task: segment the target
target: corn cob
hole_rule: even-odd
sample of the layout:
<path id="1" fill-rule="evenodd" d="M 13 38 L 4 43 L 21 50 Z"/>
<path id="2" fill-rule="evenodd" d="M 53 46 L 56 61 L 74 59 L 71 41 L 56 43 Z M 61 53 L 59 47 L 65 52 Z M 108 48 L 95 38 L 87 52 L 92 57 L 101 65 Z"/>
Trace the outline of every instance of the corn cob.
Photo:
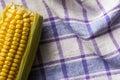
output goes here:
<path id="1" fill-rule="evenodd" d="M 35 54 L 38 44 L 40 36 L 41 30 L 41 26 L 40 26 L 42 23 L 42 17 L 36 13 L 32 12 L 20 5 L 17 5 L 13 3 L 12 3 L 6 7 L 2 13 L 1 11 L 0 18 L 0 80 L 26 80 L 32 64 Z"/>

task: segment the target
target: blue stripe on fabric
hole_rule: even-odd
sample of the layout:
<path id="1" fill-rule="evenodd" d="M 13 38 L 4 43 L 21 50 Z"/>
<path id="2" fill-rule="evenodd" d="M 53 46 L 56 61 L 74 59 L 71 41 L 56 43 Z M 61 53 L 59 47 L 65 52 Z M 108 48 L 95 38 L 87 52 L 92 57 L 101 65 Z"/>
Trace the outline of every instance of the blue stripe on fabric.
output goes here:
<path id="1" fill-rule="evenodd" d="M 95 58 L 87 60 L 86 60 L 88 67 L 89 74 L 94 73 L 105 71 L 106 71 L 105 67 L 104 66 L 104 61 L 107 63 L 111 71 L 112 70 L 120 69 L 120 55 L 119 55 L 115 57 L 110 59 L 105 59 L 107 60 L 102 59 L 102 57 Z M 82 61 L 80 60 L 81 61 L 77 61 L 66 63 L 66 68 L 68 76 L 69 77 L 74 77 L 82 75 L 85 75 L 84 69 L 82 65 L 83 65 Z M 49 80 L 59 80 L 63 78 L 64 78 L 62 71 L 61 65 L 55 65 L 57 66 L 53 66 L 45 68 L 44 69 L 46 73 L 46 79 Z M 28 77 L 30 77 L 30 80 L 42 80 L 41 77 L 42 73 L 39 72 L 41 71 L 36 70 L 34 71 L 29 75 L 33 75 Z M 108 74 L 109 76 L 109 73 Z"/>
<path id="2" fill-rule="evenodd" d="M 73 33 L 78 35 L 82 37 L 88 37 L 91 35 L 89 35 L 87 30 L 85 26 L 85 24 L 77 23 L 70 23 L 70 25 L 67 25 L 69 24 L 62 22 L 64 21 L 59 21 L 55 22 L 55 23 L 58 34 L 58 36 L 63 35 L 69 34 Z M 107 31 L 108 27 L 106 23 L 106 21 L 104 17 L 106 16 L 99 18 L 90 23 L 91 27 L 93 31 L 93 34 L 90 36 L 94 35 L 98 35 L 102 33 L 104 32 L 102 31 Z M 43 27 L 42 35 L 42 39 L 45 39 L 54 37 L 53 30 L 52 29 L 53 25 L 52 27 L 51 24 L 44 24 Z M 120 21 L 118 16 L 118 20 L 117 18 L 112 24 L 113 25 L 118 24 Z M 113 16 L 113 12 L 112 14 L 109 14 L 109 16 Z M 117 14 L 116 12 L 115 14 Z"/>
<path id="3" fill-rule="evenodd" d="M 116 57 L 109 59 L 106 60 L 106 61 L 109 65 L 110 69 L 120 69 L 120 55 L 117 55 Z"/>
<path id="4" fill-rule="evenodd" d="M 62 69 L 61 65 L 58 65 L 56 66 L 45 68 L 47 78 L 45 79 L 50 80 L 58 80 L 64 77 L 62 70 Z"/>

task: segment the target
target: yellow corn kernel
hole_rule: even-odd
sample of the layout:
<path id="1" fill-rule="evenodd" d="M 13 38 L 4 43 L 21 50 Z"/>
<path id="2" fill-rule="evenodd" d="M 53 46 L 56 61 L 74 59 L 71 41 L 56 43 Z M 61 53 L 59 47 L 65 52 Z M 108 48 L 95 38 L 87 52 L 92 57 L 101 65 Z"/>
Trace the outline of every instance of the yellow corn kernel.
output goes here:
<path id="1" fill-rule="evenodd" d="M 15 25 L 16 24 L 16 20 L 14 19 L 9 23 Z"/>
<path id="2" fill-rule="evenodd" d="M 7 17 L 11 19 L 12 17 L 13 19 L 13 14 L 8 13 Z"/>
<path id="3" fill-rule="evenodd" d="M 6 49 L 10 49 L 10 46 L 4 45 L 3 44 L 3 48 Z"/>
<path id="4" fill-rule="evenodd" d="M 19 47 L 18 50 L 19 51 L 23 52 L 24 50 L 24 48 Z"/>
<path id="5" fill-rule="evenodd" d="M 14 57 L 17 59 L 18 59 L 22 57 L 19 57 L 23 55 L 23 52 L 19 51 L 15 52 L 18 54 Z"/>
<path id="6" fill-rule="evenodd" d="M 0 56 L 5 57 L 7 54 L 6 53 L 2 51 L 0 55 Z M 3 50 L 3 49 L 2 48 L 2 50 Z"/>
<path id="7" fill-rule="evenodd" d="M 16 28 L 15 33 L 21 33 L 22 31 L 23 30 L 17 29 Z"/>
<path id="8" fill-rule="evenodd" d="M 14 75 L 17 74 L 13 71 L 10 71 L 9 73 L 10 75 Z"/>
<path id="9" fill-rule="evenodd" d="M 14 34 L 14 30 L 10 29 L 8 29 L 7 32 L 13 34 Z"/>
<path id="10" fill-rule="evenodd" d="M 3 65 L 5 63 L 2 61 L 0 61 L 0 65 Z"/>
<path id="11" fill-rule="evenodd" d="M 5 59 L 5 57 L 0 56 L 0 61 L 4 61 Z"/>
<path id="12" fill-rule="evenodd" d="M 20 62 L 20 60 L 16 59 L 14 59 L 14 63 L 15 63 L 19 64 Z"/>
<path id="13" fill-rule="evenodd" d="M 21 15 L 23 14 L 23 10 L 17 10 L 16 14 Z"/>
<path id="14" fill-rule="evenodd" d="M 9 18 L 5 18 L 5 22 L 10 22 Z"/>
<path id="15" fill-rule="evenodd" d="M 12 53 L 16 53 L 16 50 L 12 49 L 10 49 L 9 52 Z"/>
<path id="16" fill-rule="evenodd" d="M 29 18 L 25 18 L 23 19 L 24 23 L 29 23 L 30 21 L 30 19 Z"/>
<path id="17" fill-rule="evenodd" d="M 5 64 L 9 66 L 13 63 L 10 61 L 5 61 Z"/>
<path id="18" fill-rule="evenodd" d="M 15 76 L 11 75 L 8 75 L 8 79 L 6 80 L 14 80 Z"/>
<path id="19" fill-rule="evenodd" d="M 17 68 L 15 67 L 11 67 L 12 72 L 13 71 L 17 71 Z"/>
<path id="20" fill-rule="evenodd" d="M 9 58 L 10 57 L 14 57 L 14 54 L 12 53 L 8 53 Z"/>
<path id="21" fill-rule="evenodd" d="M 17 33 L 16 33 L 15 32 L 14 37 L 19 37 L 17 38 L 21 37 L 21 34 Z"/>
<path id="22" fill-rule="evenodd" d="M 5 69 L 2 69 L 2 73 L 3 72 L 7 73 L 9 71 Z"/>
<path id="23" fill-rule="evenodd" d="M 21 24 L 19 25 L 23 24 L 23 20 L 17 20 L 17 24 Z"/>
<path id="24" fill-rule="evenodd" d="M 8 56 L 7 58 L 6 56 L 6 60 L 11 61 L 12 61 L 13 58 L 12 58 Z"/>
<path id="25" fill-rule="evenodd" d="M 18 15 L 17 16 L 16 14 L 15 19 L 18 20 L 22 19 L 22 16 Z"/>
<path id="26" fill-rule="evenodd" d="M 19 47 L 25 48 L 26 47 L 25 44 L 19 44 Z"/>
<path id="27" fill-rule="evenodd" d="M 27 40 L 27 36 L 22 35 L 21 39 Z"/>
<path id="28" fill-rule="evenodd" d="M 19 29 L 23 28 L 23 26 L 19 24 L 18 25 L 17 23 L 16 28 Z"/>
<path id="29" fill-rule="evenodd" d="M 16 25 L 15 27 L 12 23 L 9 27 L 9 29 L 15 29 Z"/>
<path id="30" fill-rule="evenodd" d="M 15 63 L 13 63 L 12 66 L 17 68 L 19 65 Z"/>
<path id="31" fill-rule="evenodd" d="M 28 23 L 24 23 L 23 26 L 30 27 L 30 24 Z"/>
<path id="32" fill-rule="evenodd" d="M 2 76 L 0 76 L 0 80 L 6 80 L 6 77 Z"/>
<path id="33" fill-rule="evenodd" d="M 18 42 L 14 41 L 13 40 L 12 45 L 18 46 L 20 44 Z"/>
<path id="34" fill-rule="evenodd" d="M 28 36 L 29 33 L 24 31 L 23 30 L 22 35 L 27 36 Z"/>
<path id="35" fill-rule="evenodd" d="M 29 17 L 30 14 L 28 13 L 24 13 L 23 16 L 23 18 L 25 18 Z"/>

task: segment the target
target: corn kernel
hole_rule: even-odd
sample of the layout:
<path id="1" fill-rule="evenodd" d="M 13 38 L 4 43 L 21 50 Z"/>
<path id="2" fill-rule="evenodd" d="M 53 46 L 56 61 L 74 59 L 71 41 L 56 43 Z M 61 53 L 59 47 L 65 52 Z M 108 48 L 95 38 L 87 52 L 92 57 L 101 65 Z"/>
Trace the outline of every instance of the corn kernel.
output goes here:
<path id="1" fill-rule="evenodd" d="M 8 79 L 6 80 L 14 80 L 15 76 L 11 75 L 8 75 Z"/>
<path id="2" fill-rule="evenodd" d="M 11 66 L 10 65 L 13 63 L 10 61 L 5 61 L 5 65 Z"/>
<path id="3" fill-rule="evenodd" d="M 14 75 L 17 74 L 13 71 L 10 71 L 9 73 L 10 75 Z"/>
<path id="4" fill-rule="evenodd" d="M 0 56 L 0 61 L 4 61 L 5 59 L 5 57 Z"/>
<path id="5" fill-rule="evenodd" d="M 22 35 L 22 37 L 21 38 L 25 40 L 27 40 L 27 36 Z"/>
<path id="6" fill-rule="evenodd" d="M 19 47 L 18 50 L 19 51 L 23 52 L 24 50 L 24 48 Z"/>
<path id="7" fill-rule="evenodd" d="M 14 57 L 14 54 L 12 53 L 8 53 L 9 58 L 10 57 Z"/>
<path id="8" fill-rule="evenodd" d="M 23 55 L 23 52 L 19 51 L 17 51 L 17 55 L 14 57 L 18 59 L 21 58 L 19 57 Z"/>
<path id="9" fill-rule="evenodd" d="M 29 13 L 24 13 L 23 16 L 23 18 L 29 17 Z"/>
<path id="10" fill-rule="evenodd" d="M 21 15 L 23 14 L 23 10 L 17 10 L 16 14 Z"/>
<path id="11" fill-rule="evenodd" d="M 17 71 L 17 68 L 15 67 L 11 67 L 12 72 L 13 71 Z"/>
<path id="12" fill-rule="evenodd" d="M 1 76 L 0 75 L 0 80 L 6 80 L 7 77 Z"/>
<path id="13" fill-rule="evenodd" d="M 15 32 L 14 37 L 16 37 L 20 38 L 21 36 L 21 34 L 17 33 L 16 34 Z"/>
<path id="14" fill-rule="evenodd" d="M 1 72 L 0 75 L 6 77 L 8 74 L 4 72 Z"/>
<path id="15" fill-rule="evenodd" d="M 25 27 L 24 26 L 23 31 L 28 32 L 29 30 L 29 28 L 28 27 Z"/>
<path id="16" fill-rule="evenodd" d="M 17 59 L 21 59 L 22 56 L 21 56 L 17 54 L 18 55 L 15 55 L 16 60 Z M 23 54 L 23 53 L 22 52 L 22 54 Z"/>
<path id="17" fill-rule="evenodd" d="M 3 65 L 3 69 L 9 70 L 7 69 L 9 69 L 9 66 L 7 65 Z"/>
<path id="18" fill-rule="evenodd" d="M 7 17 L 9 18 L 13 18 L 13 15 L 9 13 L 8 13 Z"/>
<path id="19" fill-rule="evenodd" d="M 15 33 L 21 33 L 22 31 L 23 30 L 17 29 L 16 28 Z"/>
<path id="20" fill-rule="evenodd" d="M 2 69 L 2 73 L 3 72 L 7 73 L 9 71 L 5 69 Z"/>
<path id="21" fill-rule="evenodd" d="M 0 56 L 4 57 L 8 55 L 6 53 L 2 51 L 0 54 Z M 2 50 L 3 50 L 3 49 L 2 48 Z M 8 52 L 8 51 L 7 50 L 7 52 Z"/>
<path id="22" fill-rule="evenodd" d="M 15 29 L 16 25 L 15 27 L 12 23 L 9 27 L 9 29 Z"/>
<path id="23" fill-rule="evenodd" d="M 16 50 L 12 49 L 10 49 L 9 52 L 12 53 L 16 53 Z"/>
<path id="24" fill-rule="evenodd" d="M 14 34 L 14 30 L 8 29 L 7 32 L 13 34 Z"/>
<path id="25" fill-rule="evenodd" d="M 20 43 L 21 44 L 26 44 L 28 42 L 26 40 L 22 40 L 21 38 Z"/>
<path id="26" fill-rule="evenodd" d="M 2 61 L 0 61 L 0 65 L 3 65 L 5 63 Z"/>
<path id="27" fill-rule="evenodd" d="M 5 18 L 5 22 L 10 22 L 9 18 Z"/>
<path id="28" fill-rule="evenodd" d="M 27 36 L 28 36 L 29 33 L 24 31 L 23 30 L 22 35 Z"/>
<path id="29" fill-rule="evenodd" d="M 9 33 L 7 33 L 6 36 L 6 38 L 12 38 L 13 36 L 13 34 Z"/>
<path id="30" fill-rule="evenodd" d="M 11 61 L 14 59 L 10 57 L 6 57 L 6 60 Z"/>
<path id="31" fill-rule="evenodd" d="M 19 29 L 23 28 L 23 26 L 19 24 L 18 25 L 17 23 L 16 28 Z"/>
<path id="32" fill-rule="evenodd" d="M 16 24 L 16 20 L 14 19 L 9 23 L 15 25 Z"/>
<path id="33" fill-rule="evenodd" d="M 14 67 L 18 67 L 19 65 L 15 63 L 13 63 L 12 66 Z"/>
<path id="34" fill-rule="evenodd" d="M 5 40 L 4 45 L 9 45 L 7 46 L 11 45 L 11 42 L 6 41 Z"/>
<path id="35" fill-rule="evenodd" d="M 22 20 L 26 23 L 29 23 L 30 21 L 30 19 L 29 18 L 25 18 Z"/>
<path id="36" fill-rule="evenodd" d="M 23 18 L 19 15 L 16 15 L 15 18 L 16 20 L 21 19 Z"/>
<path id="37" fill-rule="evenodd" d="M 13 41 L 14 41 L 18 42 L 20 39 L 21 38 L 15 37 L 14 36 Z"/>
<path id="38" fill-rule="evenodd" d="M 18 42 L 14 41 L 13 40 L 12 45 L 18 46 L 20 44 Z"/>
<path id="39" fill-rule="evenodd" d="M 6 49 L 10 49 L 10 46 L 4 45 L 3 44 L 3 48 Z"/>
<path id="40" fill-rule="evenodd" d="M 0 31 L 0 34 L 5 34 L 7 32 L 5 31 Z"/>
<path id="41" fill-rule="evenodd" d="M 25 44 L 19 44 L 19 47 L 25 48 L 26 47 Z"/>
<path id="42" fill-rule="evenodd" d="M 24 23 L 23 26 L 30 27 L 30 24 L 28 23 Z"/>
<path id="43" fill-rule="evenodd" d="M 16 59 L 14 59 L 14 62 L 18 64 L 20 63 L 20 60 Z"/>
<path id="44" fill-rule="evenodd" d="M 17 24 L 21 24 L 19 25 L 23 24 L 23 21 L 22 20 L 17 20 Z"/>

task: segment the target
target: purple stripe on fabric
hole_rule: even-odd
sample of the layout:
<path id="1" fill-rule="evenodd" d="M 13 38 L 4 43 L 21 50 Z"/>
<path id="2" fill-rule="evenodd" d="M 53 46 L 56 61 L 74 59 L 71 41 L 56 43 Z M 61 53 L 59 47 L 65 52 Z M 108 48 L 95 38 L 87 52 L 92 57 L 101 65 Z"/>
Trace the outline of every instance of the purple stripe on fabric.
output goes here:
<path id="1" fill-rule="evenodd" d="M 97 55 L 93 53 L 94 54 L 87 54 L 73 57 L 67 58 L 63 59 L 65 60 L 62 59 L 49 62 L 43 64 L 44 66 L 51 65 L 55 64 L 60 63 L 61 60 L 61 62 L 66 61 L 64 62 L 69 61 L 81 58 L 86 57 L 86 58 L 89 57 L 93 57 L 97 56 Z M 111 56 L 120 51 L 120 49 L 119 49 L 117 50 L 116 50 L 112 52 L 102 56 L 100 57 L 106 58 Z M 39 67 L 41 67 L 41 64 L 37 65 L 35 65 L 34 68 Z"/>
<path id="2" fill-rule="evenodd" d="M 42 44 L 53 42 L 60 40 L 69 39 L 70 38 L 74 38 L 78 36 L 76 35 L 70 35 L 72 36 L 67 36 L 59 38 L 52 39 L 43 41 L 41 41 L 41 45 Z M 107 31 L 104 31 L 101 33 L 97 35 L 93 36 L 89 38 L 80 38 L 80 39 L 88 41 L 89 40 L 91 40 L 95 38 L 105 34 L 110 32 L 108 31 L 110 30 L 105 30 Z M 113 31 L 120 28 L 120 25 L 117 25 L 113 27 L 110 29 Z"/>
<path id="3" fill-rule="evenodd" d="M 102 10 L 105 15 L 106 13 L 106 17 L 105 18 L 108 25 L 109 30 L 109 34 L 114 44 L 117 49 L 119 48 L 119 46 L 114 37 L 111 31 L 111 30 L 110 26 L 111 22 L 109 15 L 108 15 L 103 7 L 98 0 L 96 0 L 98 5 L 101 10 L 101 12 Z"/>
<path id="4" fill-rule="evenodd" d="M 109 29 L 109 34 L 112 41 L 112 40 L 116 48 L 118 49 L 119 47 L 118 43 L 116 41 L 111 31 L 111 28 L 110 28 L 111 21 L 110 18 L 106 12 L 102 5 L 98 0 L 96 0 L 96 1 L 100 9 L 101 9 L 102 12 L 105 14 L 106 14 L 105 20 L 106 19 L 106 21 L 108 25 L 108 29 Z M 106 64 L 106 70 L 109 71 L 109 67 L 108 64 Z M 108 76 L 112 74 L 110 72 L 107 73 Z M 112 80 L 112 77 L 108 77 L 109 78 L 109 80 Z M 106 63 L 107 63 L 107 62 Z"/>
<path id="5" fill-rule="evenodd" d="M 82 62 L 85 74 L 86 74 L 86 79 L 90 79 L 90 78 L 88 74 L 89 74 L 87 64 L 85 57 L 86 56 L 82 56 L 81 60 L 82 58 Z M 65 20 L 69 21 L 69 16 L 66 4 L 66 0 L 62 0 L 63 8 L 64 8 Z M 77 37 L 77 40 L 79 48 L 81 54 L 84 55 L 84 52 L 82 44 L 80 40 L 78 39 L 81 39 Z M 69 28 L 72 32 L 73 31 L 71 27 L 69 22 L 68 21 Z"/>
<path id="6" fill-rule="evenodd" d="M 42 21 L 45 22 L 46 22 L 59 19 L 62 20 L 67 21 L 76 21 L 80 22 L 89 23 L 95 20 L 91 20 L 85 21 L 87 20 L 82 20 L 74 18 L 67 18 L 67 20 L 65 18 L 53 17 L 49 17 L 51 18 L 47 18 Z M 116 6 L 107 12 L 107 13 L 111 13 L 110 12 L 119 8 L 120 8 L 120 4 Z M 103 16 L 99 16 L 102 17 L 107 15 L 105 14 L 101 15 Z"/>
<path id="7" fill-rule="evenodd" d="M 101 56 L 101 52 L 100 52 L 99 48 L 95 39 L 93 39 L 91 40 L 98 55 Z M 87 13 L 86 9 L 84 7 L 79 0 L 75 0 L 81 5 L 83 11 L 83 15 L 85 20 L 88 20 Z M 91 24 L 87 23 L 86 26 L 90 35 L 94 35 L 90 25 Z M 109 71 L 109 67 L 107 63 L 104 61 L 104 63 L 106 71 Z M 111 77 L 107 76 L 109 77 L 107 78 L 111 80 Z"/>
<path id="8" fill-rule="evenodd" d="M 26 1 L 27 0 L 22 0 L 22 4 L 27 8 L 28 8 Z"/>
<path id="9" fill-rule="evenodd" d="M 59 55 L 61 59 L 64 58 L 63 53 L 60 42 L 58 41 L 60 40 L 56 41 L 56 43 L 59 53 Z M 52 28 L 54 35 L 55 39 L 56 37 L 57 39 L 58 35 L 55 23 L 54 21 L 51 21 Z M 68 77 L 66 68 L 65 63 L 63 63 L 61 62 L 62 71 L 65 79 L 66 78 Z M 46 0 L 42 0 L 47 10 L 49 18 L 52 17 L 53 17 L 53 16 L 46 2 L 44 1 Z"/>
<path id="10" fill-rule="evenodd" d="M 102 56 L 104 58 L 110 57 L 111 56 L 117 53 L 118 52 L 120 52 L 120 48 L 117 50 L 112 52 Z"/>
<path id="11" fill-rule="evenodd" d="M 40 68 L 40 72 L 42 77 L 41 76 L 42 80 L 46 80 L 46 73 L 45 73 L 45 69 L 44 68 L 42 57 L 41 54 L 38 48 L 37 57 L 39 64 L 41 64 L 42 69 Z M 42 63 L 42 64 L 41 63 Z"/>
<path id="12" fill-rule="evenodd" d="M 69 16 L 66 4 L 66 0 L 62 0 L 62 4 L 64 9 L 65 19 L 66 20 L 70 21 L 69 20 Z"/>
<path id="13" fill-rule="evenodd" d="M 90 57 L 94 56 L 92 57 L 98 56 L 96 55 L 93 53 L 94 54 L 89 54 L 77 56 L 68 58 L 58 60 L 49 62 L 47 63 L 36 65 L 33 66 L 33 68 L 37 68 L 38 67 L 42 68 L 42 65 L 46 66 L 54 64 L 60 63 L 60 60 L 62 62 L 66 61 L 65 62 L 73 60 L 78 59 L 85 57 Z"/>
<path id="14" fill-rule="evenodd" d="M 0 0 L 3 10 L 4 9 L 6 5 L 4 1 L 5 0 Z"/>
<path id="15" fill-rule="evenodd" d="M 41 41 L 41 45 L 42 44 L 53 42 L 57 41 L 62 40 L 73 38 L 77 37 L 77 35 L 73 35 L 69 36 L 58 38 L 53 39 L 45 41 Z"/>
<path id="16" fill-rule="evenodd" d="M 77 37 L 77 41 L 79 46 L 80 53 L 82 54 L 81 58 L 82 60 L 83 68 L 86 75 L 86 79 L 90 79 L 89 74 L 89 72 L 87 62 L 85 58 L 85 55 L 84 50 L 82 44 L 82 43 L 79 38 L 80 37 Z"/>

